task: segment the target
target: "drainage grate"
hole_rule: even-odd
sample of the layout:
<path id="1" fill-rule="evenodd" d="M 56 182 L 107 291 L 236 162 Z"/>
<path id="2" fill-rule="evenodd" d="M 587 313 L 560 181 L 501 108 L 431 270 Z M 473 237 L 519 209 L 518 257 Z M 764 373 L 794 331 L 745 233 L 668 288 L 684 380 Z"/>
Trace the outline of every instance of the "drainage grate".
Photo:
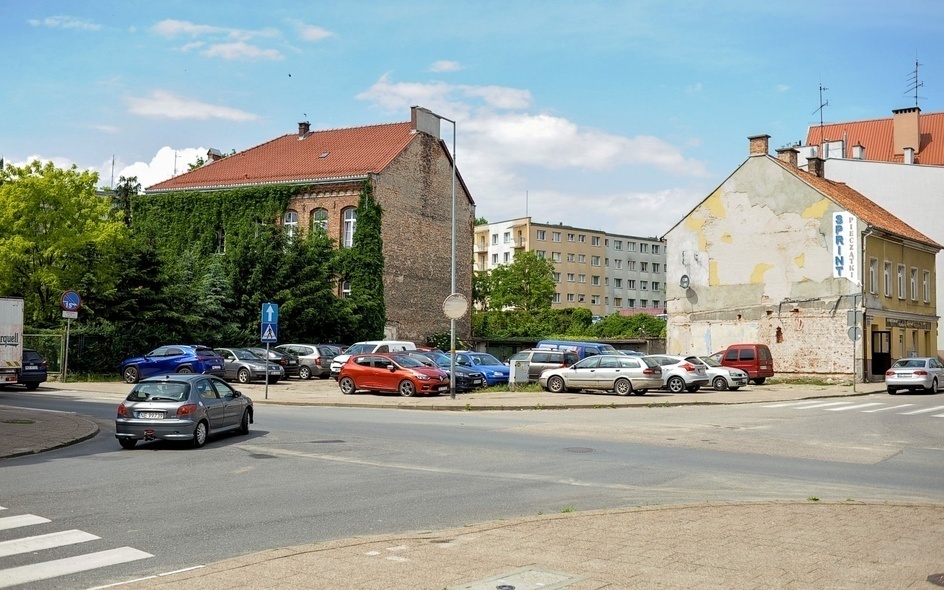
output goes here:
<path id="1" fill-rule="evenodd" d="M 565 573 L 539 569 L 528 567 L 477 581 L 452 587 L 448 590 L 489 590 L 514 588 L 516 590 L 553 590 L 563 588 L 584 579 L 584 577 Z"/>
<path id="2" fill-rule="evenodd" d="M 594 452 L 595 449 L 587 447 L 567 447 L 563 449 L 567 452 L 576 453 L 589 453 Z"/>

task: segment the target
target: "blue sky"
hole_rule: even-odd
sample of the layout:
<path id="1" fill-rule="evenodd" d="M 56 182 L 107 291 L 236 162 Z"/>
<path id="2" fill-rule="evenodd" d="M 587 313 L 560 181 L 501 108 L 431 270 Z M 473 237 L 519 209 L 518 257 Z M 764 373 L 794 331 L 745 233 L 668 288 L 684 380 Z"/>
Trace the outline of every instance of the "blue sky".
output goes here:
<path id="1" fill-rule="evenodd" d="M 167 178 L 210 148 L 240 151 L 296 130 L 298 121 L 309 120 L 314 130 L 409 120 L 409 107 L 418 104 L 457 121 L 457 162 L 482 216 L 494 222 L 530 214 L 534 220 L 639 236 L 660 236 L 714 189 L 748 156 L 748 135 L 771 134 L 771 149 L 804 139 L 809 125 L 819 122 L 819 84 L 826 86 L 826 122 L 889 117 L 892 109 L 914 105 L 907 85 L 917 57 L 923 113 L 944 109 L 944 3 L 934 0 L 893 3 L 863 0 L 814 3 L 738 1 L 444 1 L 183 2 L 7 0 L 0 25 L 3 82 L 0 86 L 0 156 L 19 166 L 35 158 L 99 171 L 102 187 L 121 176 L 137 175 L 146 187 Z M 451 146 L 451 125 L 443 124 L 442 135 Z"/>

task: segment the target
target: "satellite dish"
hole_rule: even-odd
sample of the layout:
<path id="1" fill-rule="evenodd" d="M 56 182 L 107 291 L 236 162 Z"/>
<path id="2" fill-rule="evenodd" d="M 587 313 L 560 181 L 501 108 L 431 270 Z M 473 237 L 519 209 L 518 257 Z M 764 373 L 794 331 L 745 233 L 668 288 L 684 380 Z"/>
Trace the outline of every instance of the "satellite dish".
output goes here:
<path id="1" fill-rule="evenodd" d="M 688 275 L 687 274 L 681 276 L 679 282 L 679 286 L 684 289 L 688 289 L 690 285 L 690 279 Z"/>

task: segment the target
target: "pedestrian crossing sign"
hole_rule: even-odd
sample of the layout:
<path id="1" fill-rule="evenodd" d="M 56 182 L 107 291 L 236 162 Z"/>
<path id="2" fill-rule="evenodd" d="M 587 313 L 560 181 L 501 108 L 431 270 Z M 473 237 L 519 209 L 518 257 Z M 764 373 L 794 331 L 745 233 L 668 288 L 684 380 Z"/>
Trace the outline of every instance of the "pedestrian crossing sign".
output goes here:
<path id="1" fill-rule="evenodd" d="M 261 333 L 261 342 L 276 342 L 278 334 L 278 325 L 275 323 L 263 323 Z"/>

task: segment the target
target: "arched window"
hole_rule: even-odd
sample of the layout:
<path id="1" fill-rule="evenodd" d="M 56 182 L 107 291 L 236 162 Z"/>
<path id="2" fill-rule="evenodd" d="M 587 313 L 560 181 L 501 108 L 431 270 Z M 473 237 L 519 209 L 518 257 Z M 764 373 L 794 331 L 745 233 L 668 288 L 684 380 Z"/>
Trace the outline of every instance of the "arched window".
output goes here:
<path id="1" fill-rule="evenodd" d="M 310 226 L 310 230 L 318 230 L 327 231 L 327 223 L 328 211 L 322 207 L 311 211 Z"/>
<path id="2" fill-rule="evenodd" d="M 351 286 L 349 281 L 343 281 L 341 287 L 341 297 L 346 298 L 350 297 L 351 293 Z"/>
<path id="3" fill-rule="evenodd" d="M 290 239 L 296 235 L 298 224 L 298 214 L 295 210 L 290 210 L 285 213 L 283 224 L 285 228 L 286 236 Z"/>
<path id="4" fill-rule="evenodd" d="M 343 223 L 342 234 L 342 246 L 348 248 L 352 247 L 353 243 L 353 237 L 356 227 L 356 208 L 346 208 L 342 214 Z"/>

